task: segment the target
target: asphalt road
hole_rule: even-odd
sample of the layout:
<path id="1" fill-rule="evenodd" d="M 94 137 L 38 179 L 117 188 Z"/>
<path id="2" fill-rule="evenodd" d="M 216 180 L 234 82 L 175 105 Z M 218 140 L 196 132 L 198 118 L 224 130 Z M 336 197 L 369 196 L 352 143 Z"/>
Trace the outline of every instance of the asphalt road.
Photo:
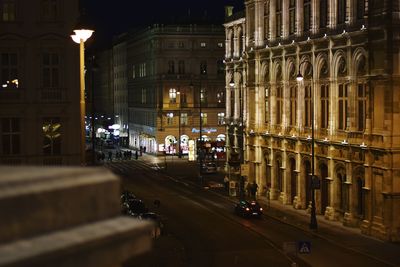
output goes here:
<path id="1" fill-rule="evenodd" d="M 246 219 L 236 216 L 233 212 L 234 203 L 229 199 L 213 192 L 194 185 L 186 181 L 184 177 L 196 176 L 196 170 L 183 163 L 169 164 L 174 167 L 173 175 L 168 175 L 153 170 L 142 161 L 110 163 L 109 168 L 122 177 L 123 187 L 132 191 L 148 205 L 151 210 L 161 215 L 166 226 L 165 231 L 154 243 L 154 247 L 151 252 L 131 260 L 123 267 L 140 266 L 269 266 L 365 266 L 385 266 L 380 262 L 337 246 L 292 226 L 280 222 L 266 216 L 261 219 Z M 311 254 L 286 255 L 283 250 L 284 244 L 292 244 L 299 241 L 311 241 Z M 159 209 L 152 204 L 155 199 L 160 200 L 161 204 Z"/>

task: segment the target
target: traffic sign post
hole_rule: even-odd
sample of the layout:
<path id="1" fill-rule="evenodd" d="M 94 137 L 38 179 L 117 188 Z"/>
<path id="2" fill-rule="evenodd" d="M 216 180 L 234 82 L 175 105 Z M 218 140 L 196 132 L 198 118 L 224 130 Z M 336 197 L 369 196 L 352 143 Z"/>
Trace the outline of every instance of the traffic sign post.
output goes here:
<path id="1" fill-rule="evenodd" d="M 298 253 L 301 254 L 310 254 L 311 252 L 311 242 L 307 241 L 299 241 L 298 244 Z"/>

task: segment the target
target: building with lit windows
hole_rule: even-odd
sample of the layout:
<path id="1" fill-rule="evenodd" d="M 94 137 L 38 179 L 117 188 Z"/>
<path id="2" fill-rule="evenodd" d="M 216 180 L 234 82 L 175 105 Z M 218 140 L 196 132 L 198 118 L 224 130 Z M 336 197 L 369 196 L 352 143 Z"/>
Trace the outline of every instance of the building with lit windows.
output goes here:
<path id="1" fill-rule="evenodd" d="M 76 23 L 79 14 L 78 1 L 55 1 L 31 0 L 28 4 L 21 0 L 11 0 L 9 1 L 0 1 L 0 77 L 1 81 L 0 94 L 0 164 L 17 165 L 23 164 L 36 165 L 76 165 L 80 164 L 80 129 L 79 101 L 80 97 L 79 76 L 79 47 L 70 39 L 71 32 Z"/>
<path id="2" fill-rule="evenodd" d="M 291 205 L 295 209 L 310 209 L 312 184 L 317 188 L 315 192 L 316 213 L 324 215 L 326 220 L 340 221 L 345 225 L 360 228 L 363 233 L 386 240 L 400 241 L 400 147 L 399 84 L 398 19 L 399 6 L 392 1 L 342 0 L 321 1 L 301 0 L 268 0 L 258 1 L 248 0 L 242 16 L 235 14 L 227 17 L 224 25 L 226 33 L 226 98 L 228 170 L 232 179 L 238 179 L 241 162 L 249 166 L 248 182 L 255 181 L 260 185 L 258 194 L 279 202 L 283 205 Z M 312 155 L 314 155 L 316 180 L 312 183 L 311 169 Z M 295 81 L 299 73 L 305 79 L 301 82 Z M 311 149 L 311 140 L 315 141 L 315 153 Z"/>
<path id="3" fill-rule="evenodd" d="M 157 154 L 179 154 L 179 147 L 182 154 L 196 155 L 196 144 L 201 135 L 208 152 L 224 156 L 225 126 L 225 71 L 223 62 L 224 52 L 224 30 L 222 26 L 208 25 L 156 25 L 131 33 L 127 39 L 127 71 L 129 122 L 129 143 L 131 147 L 138 148 L 142 147 L 147 152 Z M 200 113 L 202 120 L 200 125 Z"/>

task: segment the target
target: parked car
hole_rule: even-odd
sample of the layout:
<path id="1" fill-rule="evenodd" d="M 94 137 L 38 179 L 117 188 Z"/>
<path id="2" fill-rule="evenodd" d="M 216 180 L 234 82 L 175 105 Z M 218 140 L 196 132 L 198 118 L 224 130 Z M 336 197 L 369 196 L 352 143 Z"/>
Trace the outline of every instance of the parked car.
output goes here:
<path id="1" fill-rule="evenodd" d="M 241 200 L 240 202 L 235 205 L 235 213 L 238 215 L 245 217 L 250 217 L 252 216 L 261 217 L 263 210 L 259 203 L 255 201 L 251 201 Z"/>
<path id="2" fill-rule="evenodd" d="M 202 169 L 202 173 L 216 173 L 217 171 L 217 167 L 216 163 L 210 162 L 203 164 Z"/>

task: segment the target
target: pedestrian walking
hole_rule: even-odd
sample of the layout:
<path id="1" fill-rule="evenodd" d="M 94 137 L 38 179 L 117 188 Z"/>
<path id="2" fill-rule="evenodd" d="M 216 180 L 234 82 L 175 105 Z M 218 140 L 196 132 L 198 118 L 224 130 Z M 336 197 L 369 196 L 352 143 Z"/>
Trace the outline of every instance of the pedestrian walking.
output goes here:
<path id="1" fill-rule="evenodd" d="M 225 189 L 228 193 L 229 187 L 229 179 L 227 175 L 225 175 L 224 180 Z"/>
<path id="2" fill-rule="evenodd" d="M 109 151 L 108 154 L 108 160 L 111 161 L 112 161 L 112 151 Z"/>
<path id="3" fill-rule="evenodd" d="M 136 149 L 135 154 L 135 158 L 137 161 L 138 157 L 138 151 Z"/>
<path id="4" fill-rule="evenodd" d="M 254 180 L 251 186 L 251 193 L 252 197 L 255 201 L 256 198 L 256 194 L 258 189 L 258 186 L 256 182 Z"/>

